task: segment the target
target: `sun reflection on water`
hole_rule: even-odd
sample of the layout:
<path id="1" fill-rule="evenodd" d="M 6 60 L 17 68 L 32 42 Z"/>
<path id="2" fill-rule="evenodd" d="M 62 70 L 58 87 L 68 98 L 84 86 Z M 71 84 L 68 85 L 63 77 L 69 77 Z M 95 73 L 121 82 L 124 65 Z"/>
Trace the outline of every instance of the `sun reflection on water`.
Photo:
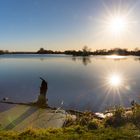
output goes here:
<path id="1" fill-rule="evenodd" d="M 110 86 L 115 87 L 116 87 L 116 88 L 121 86 L 123 84 L 123 80 L 121 76 L 118 74 L 113 74 L 108 77 L 108 82 Z"/>
<path id="2" fill-rule="evenodd" d="M 105 79 L 105 83 L 107 84 L 105 84 L 108 91 L 112 93 L 112 92 L 116 93 L 120 93 L 120 92 L 123 88 L 125 85 L 125 81 L 124 77 L 121 73 L 113 72 L 115 73 L 111 73 L 108 75 L 107 76 Z"/>
<path id="3" fill-rule="evenodd" d="M 106 58 L 115 59 L 122 59 L 127 58 L 125 56 L 113 55 L 108 55 L 110 56 L 106 56 Z"/>

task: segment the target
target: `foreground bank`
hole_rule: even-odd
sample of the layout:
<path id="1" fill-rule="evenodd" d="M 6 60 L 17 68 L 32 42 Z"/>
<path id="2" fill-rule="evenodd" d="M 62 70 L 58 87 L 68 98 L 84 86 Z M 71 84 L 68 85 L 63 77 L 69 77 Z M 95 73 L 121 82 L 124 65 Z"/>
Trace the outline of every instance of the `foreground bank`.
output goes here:
<path id="1" fill-rule="evenodd" d="M 94 130 L 88 130 L 86 127 L 76 126 L 66 128 L 54 129 L 42 129 L 38 130 L 34 129 L 31 128 L 25 131 L 20 133 L 16 132 L 6 131 L 0 131 L 0 139 L 3 140 L 94 140 L 124 140 L 122 139 L 131 140 L 137 140 L 140 138 L 140 134 L 139 130 L 132 125 L 128 125 L 130 124 L 127 125 L 123 127 L 117 128 L 109 127 L 111 128 L 102 128 Z"/>
<path id="2" fill-rule="evenodd" d="M 25 131 L 16 131 L 10 130 L 6 131 L 1 129 L 0 134 L 0 139 L 5 140 L 13 139 L 16 140 L 27 140 L 25 139 L 32 140 L 43 140 L 41 139 L 48 140 L 56 140 L 54 139 L 61 140 L 78 140 L 76 139 L 85 140 L 91 140 L 95 139 L 100 140 L 115 140 L 113 139 L 121 140 L 119 139 L 135 140 L 140 139 L 140 105 L 136 103 L 134 103 L 131 108 L 127 109 L 126 109 L 122 107 L 117 107 L 110 111 L 109 113 L 113 115 L 109 115 L 106 117 L 101 117 L 92 112 L 84 112 L 68 111 L 64 122 L 62 128 L 56 128 L 55 125 L 53 127 L 44 129 L 43 127 L 41 128 L 36 128 L 32 125 L 24 130 Z M 42 126 L 44 126 L 46 122 L 44 121 Z"/>

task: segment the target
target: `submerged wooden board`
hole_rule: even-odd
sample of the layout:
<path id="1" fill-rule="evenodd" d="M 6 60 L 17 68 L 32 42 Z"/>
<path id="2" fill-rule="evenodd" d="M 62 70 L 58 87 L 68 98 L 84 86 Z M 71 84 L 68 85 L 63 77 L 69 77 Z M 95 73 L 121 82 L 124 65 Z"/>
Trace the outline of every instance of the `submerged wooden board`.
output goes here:
<path id="1" fill-rule="evenodd" d="M 25 105 L 15 105 L 11 107 L 8 106 L 8 104 L 4 104 L 0 104 L 3 108 L 7 105 L 8 107 L 8 108 L 4 110 L 0 110 L 0 128 L 6 130 L 12 130 L 21 131 L 28 128 L 60 128 L 62 127 L 64 123 L 66 118 L 66 114 L 64 110 L 54 110 L 47 108 L 49 109 L 44 109 L 33 106 Z"/>

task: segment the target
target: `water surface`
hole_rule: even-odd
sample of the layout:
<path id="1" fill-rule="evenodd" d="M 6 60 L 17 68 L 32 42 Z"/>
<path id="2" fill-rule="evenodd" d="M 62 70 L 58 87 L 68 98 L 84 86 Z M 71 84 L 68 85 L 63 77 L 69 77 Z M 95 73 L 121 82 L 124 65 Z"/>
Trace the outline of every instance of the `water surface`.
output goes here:
<path id="1" fill-rule="evenodd" d="M 132 56 L 120 57 L 119 58 L 104 56 L 79 57 L 75 57 L 63 55 L 27 55 L 0 55 L 0 100 L 4 97 L 9 97 L 10 101 L 24 102 L 28 102 L 35 101 L 39 93 L 40 81 L 39 77 L 42 77 L 48 81 L 48 85 L 49 87 L 47 95 L 49 100 L 49 105 L 59 107 L 62 101 L 64 101 L 63 108 L 69 109 L 86 110 L 98 111 L 102 111 L 108 108 L 113 105 L 123 105 L 127 107 L 130 106 L 130 102 L 133 100 L 139 102 L 140 98 L 140 78 L 139 74 L 140 70 L 140 58 Z M 108 84 L 107 77 L 113 73 L 117 73 L 121 75 L 124 81 L 122 85 L 116 89 L 113 88 Z"/>

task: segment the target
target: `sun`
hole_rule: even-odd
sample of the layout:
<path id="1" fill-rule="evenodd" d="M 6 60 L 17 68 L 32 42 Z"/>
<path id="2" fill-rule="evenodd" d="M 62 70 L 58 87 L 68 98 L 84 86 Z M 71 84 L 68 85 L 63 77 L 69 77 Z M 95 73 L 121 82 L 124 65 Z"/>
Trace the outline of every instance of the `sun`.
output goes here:
<path id="1" fill-rule="evenodd" d="M 128 26 L 127 21 L 127 19 L 125 17 L 121 16 L 112 16 L 114 17 L 110 17 L 108 20 L 108 28 L 112 33 L 116 34 L 121 33 L 127 29 L 127 24 Z"/>
<path id="2" fill-rule="evenodd" d="M 110 23 L 110 27 L 113 32 L 120 32 L 124 30 L 126 26 L 126 20 L 124 18 L 120 17 L 115 17 L 111 19 Z"/>
<path id="3" fill-rule="evenodd" d="M 108 79 L 108 82 L 111 87 L 120 87 L 122 84 L 122 77 L 121 76 L 117 74 L 112 74 L 114 75 L 110 75 Z"/>

